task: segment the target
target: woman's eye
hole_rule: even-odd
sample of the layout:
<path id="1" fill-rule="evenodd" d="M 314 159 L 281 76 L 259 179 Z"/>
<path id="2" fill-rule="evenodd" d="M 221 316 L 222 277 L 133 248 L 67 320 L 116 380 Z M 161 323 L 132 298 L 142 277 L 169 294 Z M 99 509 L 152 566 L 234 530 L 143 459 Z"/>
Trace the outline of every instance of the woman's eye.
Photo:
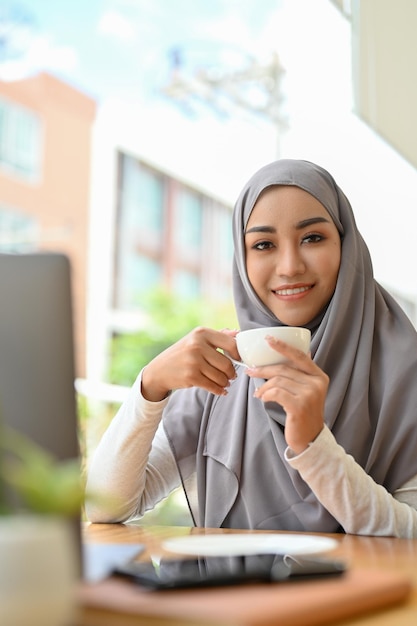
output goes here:
<path id="1" fill-rule="evenodd" d="M 317 243 L 321 242 L 324 238 L 322 235 L 318 234 L 310 234 L 303 237 L 302 242 L 303 243 Z"/>
<path id="2" fill-rule="evenodd" d="M 260 241 L 262 242 L 258 242 L 252 246 L 253 249 L 258 250 L 264 250 L 269 249 L 274 245 L 269 241 Z"/>

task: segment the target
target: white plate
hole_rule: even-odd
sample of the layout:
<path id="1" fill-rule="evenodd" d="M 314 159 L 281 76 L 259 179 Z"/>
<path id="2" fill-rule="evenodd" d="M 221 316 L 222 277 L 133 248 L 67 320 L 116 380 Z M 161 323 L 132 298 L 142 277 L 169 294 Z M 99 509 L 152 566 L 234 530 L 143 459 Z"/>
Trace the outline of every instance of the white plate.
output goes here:
<path id="1" fill-rule="evenodd" d="M 337 547 L 337 541 L 332 538 L 300 534 L 253 534 L 249 534 L 201 535 L 194 535 L 172 538 L 163 542 L 163 546 L 166 550 L 177 553 L 191 555 L 214 556 L 233 555 L 266 554 L 270 553 L 274 554 L 293 555 L 309 554 L 327 551 Z"/>

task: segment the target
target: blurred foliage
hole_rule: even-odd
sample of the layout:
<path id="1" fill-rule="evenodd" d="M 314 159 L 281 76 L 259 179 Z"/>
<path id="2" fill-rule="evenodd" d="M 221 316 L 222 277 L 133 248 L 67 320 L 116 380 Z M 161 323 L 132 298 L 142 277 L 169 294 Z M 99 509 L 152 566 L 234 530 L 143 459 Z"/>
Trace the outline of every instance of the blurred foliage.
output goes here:
<path id="1" fill-rule="evenodd" d="M 77 515 L 81 509 L 84 499 L 84 487 L 80 472 L 79 459 L 58 460 L 51 454 L 27 437 L 14 429 L 2 425 L 0 433 L 0 474 L 2 489 L 0 500 L 0 514 L 11 514 L 19 511 L 43 514 L 69 516 Z M 12 498 L 5 498 L 7 490 L 11 491 Z"/>
<path id="2" fill-rule="evenodd" d="M 184 336 L 197 326 L 205 326 L 215 329 L 238 328 L 233 303 L 223 304 L 215 303 L 200 299 L 188 300 L 169 294 L 158 289 L 141 298 L 141 308 L 143 315 L 143 328 L 133 333 L 118 334 L 112 338 L 108 381 L 114 384 L 130 387 L 143 367 L 158 354 Z M 100 438 L 118 409 L 118 405 L 80 397 L 78 403 L 80 432 L 80 444 L 84 461 L 83 466 L 85 472 L 88 455 L 92 453 Z M 180 487 L 141 518 L 140 524 L 190 526 L 192 522 L 183 491 Z"/>
<path id="3" fill-rule="evenodd" d="M 237 322 L 233 304 L 222 304 L 209 302 L 201 299 L 195 300 L 185 300 L 157 289 L 141 300 L 145 320 L 144 328 L 134 333 L 117 334 L 112 341 L 109 374 L 109 381 L 114 384 L 131 386 L 141 369 L 158 354 L 184 336 L 194 328 L 198 326 L 205 326 L 220 330 L 224 328 L 237 328 Z"/>

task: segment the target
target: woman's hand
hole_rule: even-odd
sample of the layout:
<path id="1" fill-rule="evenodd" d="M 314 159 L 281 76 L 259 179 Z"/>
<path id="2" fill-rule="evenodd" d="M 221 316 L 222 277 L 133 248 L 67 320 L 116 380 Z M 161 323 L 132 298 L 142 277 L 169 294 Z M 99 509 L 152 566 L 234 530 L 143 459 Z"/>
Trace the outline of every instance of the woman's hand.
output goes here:
<path id="1" fill-rule="evenodd" d="M 281 341 L 268 336 L 267 340 L 270 346 L 288 359 L 287 363 L 247 369 L 248 376 L 267 379 L 256 391 L 254 396 L 265 402 L 276 402 L 282 406 L 286 414 L 285 438 L 288 445 L 297 455 L 305 450 L 310 442 L 314 440 L 322 430 L 324 423 L 324 408 L 329 382 L 328 376 L 312 361 L 311 357 Z"/>
<path id="2" fill-rule="evenodd" d="M 238 331 L 226 330 L 220 331 L 199 327 L 155 357 L 145 368 L 142 375 L 142 393 L 145 398 L 151 401 L 161 401 L 172 389 L 186 388 L 196 386 L 218 395 L 226 395 L 230 380 L 235 378 L 236 374 L 231 360 L 219 351 L 219 348 L 227 352 L 232 358 L 240 359 L 236 346 L 235 336 Z"/>

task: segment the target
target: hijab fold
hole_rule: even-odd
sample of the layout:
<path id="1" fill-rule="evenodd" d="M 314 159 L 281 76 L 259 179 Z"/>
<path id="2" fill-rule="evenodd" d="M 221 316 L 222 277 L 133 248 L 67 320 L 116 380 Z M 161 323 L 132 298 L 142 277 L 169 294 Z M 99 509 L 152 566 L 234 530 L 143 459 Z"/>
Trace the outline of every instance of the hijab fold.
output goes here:
<path id="1" fill-rule="evenodd" d="M 302 188 L 321 202 L 335 223 L 342 240 L 341 264 L 334 294 L 326 309 L 308 325 L 312 332 L 312 355 L 315 361 L 331 378 L 325 408 L 325 421 L 339 443 L 374 479 L 392 493 L 417 473 L 417 334 L 410 321 L 392 297 L 375 281 L 369 252 L 357 228 L 349 201 L 328 172 L 313 163 L 296 160 L 280 160 L 261 168 L 246 184 L 236 203 L 233 216 L 233 232 L 235 251 L 233 265 L 233 287 L 236 310 L 241 329 L 283 324 L 259 299 L 250 284 L 246 270 L 244 236 L 246 224 L 258 197 L 267 188 L 274 185 L 292 185 Z M 184 484 L 193 472 L 197 475 L 198 507 L 193 512 L 199 525 L 331 532 L 340 530 L 339 525 L 319 503 L 307 485 L 285 460 L 284 411 L 275 403 L 264 404 L 253 396 L 255 382 L 238 366 L 236 380 L 232 382 L 228 396 L 216 398 L 200 389 L 180 390 L 173 394 L 164 412 L 164 425 Z"/>

